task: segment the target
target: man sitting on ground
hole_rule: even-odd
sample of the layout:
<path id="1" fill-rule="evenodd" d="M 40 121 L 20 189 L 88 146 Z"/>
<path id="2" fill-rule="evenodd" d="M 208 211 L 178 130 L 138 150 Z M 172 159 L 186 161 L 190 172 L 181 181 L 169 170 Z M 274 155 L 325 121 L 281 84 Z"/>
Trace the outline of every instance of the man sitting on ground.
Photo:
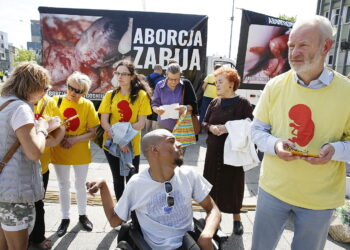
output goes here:
<path id="1" fill-rule="evenodd" d="M 138 174 L 134 175 L 129 181 L 121 198 L 116 205 L 113 200 L 108 187 L 104 180 L 95 182 L 87 182 L 87 188 L 89 193 L 93 194 L 100 190 L 102 202 L 106 216 L 111 226 L 115 227 L 128 220 L 131 211 L 135 211 L 144 237 L 146 241 L 152 249 L 186 249 L 185 242 L 187 242 L 186 233 L 193 230 L 193 222 L 192 199 L 199 203 L 207 213 L 206 221 L 206 225 L 197 242 L 201 249 L 213 249 L 211 241 L 213 236 L 218 228 L 221 218 L 220 212 L 215 203 L 209 195 L 211 188 L 211 184 L 200 175 L 189 169 L 183 168 L 179 168 L 183 163 L 183 155 L 179 144 L 171 133 L 164 129 L 157 129 L 145 135 L 142 140 L 141 145 L 142 150 L 150 165 L 150 166 Z"/>

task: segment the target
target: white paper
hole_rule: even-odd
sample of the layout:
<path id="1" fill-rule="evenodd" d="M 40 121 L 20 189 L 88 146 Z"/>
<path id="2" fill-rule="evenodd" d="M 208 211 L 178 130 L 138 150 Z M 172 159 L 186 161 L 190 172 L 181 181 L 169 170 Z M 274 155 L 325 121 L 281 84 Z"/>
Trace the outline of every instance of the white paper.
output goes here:
<path id="1" fill-rule="evenodd" d="M 168 119 L 179 119 L 179 110 L 176 110 L 174 109 L 179 107 L 179 104 L 177 103 L 175 103 L 173 104 L 160 106 L 166 111 L 161 115 L 161 120 Z"/>

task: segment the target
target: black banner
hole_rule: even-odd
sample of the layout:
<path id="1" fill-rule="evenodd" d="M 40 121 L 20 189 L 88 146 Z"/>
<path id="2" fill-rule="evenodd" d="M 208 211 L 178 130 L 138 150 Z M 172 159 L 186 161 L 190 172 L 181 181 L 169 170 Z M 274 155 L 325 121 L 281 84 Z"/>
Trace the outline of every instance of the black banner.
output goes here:
<path id="1" fill-rule="evenodd" d="M 287 44 L 289 33 L 293 23 L 285 20 L 246 10 L 242 10 L 242 19 L 241 24 L 240 39 L 237 58 L 237 69 L 242 79 L 241 89 L 263 89 L 268 80 L 290 69 L 288 61 L 288 48 Z"/>
<path id="2" fill-rule="evenodd" d="M 53 92 L 66 91 L 66 78 L 75 71 L 79 71 L 89 76 L 93 82 L 88 99 L 100 99 L 106 91 L 117 85 L 116 80 L 113 76 L 113 64 L 125 58 L 133 61 L 139 74 L 150 75 L 155 64 L 161 64 L 165 68 L 170 58 L 175 58 L 182 68 L 184 77 L 192 81 L 196 90 L 198 88 L 199 80 L 203 78 L 202 74 L 205 70 L 205 64 L 207 40 L 207 27 L 208 17 L 203 15 L 192 15 L 150 12 L 74 9 L 39 7 L 42 28 L 43 58 L 43 65 L 51 72 Z"/>

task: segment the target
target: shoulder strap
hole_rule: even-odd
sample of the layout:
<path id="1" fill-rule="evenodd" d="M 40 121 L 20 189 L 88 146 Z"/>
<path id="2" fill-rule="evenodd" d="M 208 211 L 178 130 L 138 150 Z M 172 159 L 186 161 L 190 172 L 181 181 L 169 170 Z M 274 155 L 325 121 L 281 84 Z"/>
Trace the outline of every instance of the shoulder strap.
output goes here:
<path id="1" fill-rule="evenodd" d="M 184 98 L 185 94 L 186 82 L 183 82 L 183 87 L 182 96 L 182 100 L 181 104 L 184 105 Z"/>
<path id="2" fill-rule="evenodd" d="M 60 95 L 57 103 L 57 107 L 60 108 L 62 101 L 63 97 Z"/>
<path id="3" fill-rule="evenodd" d="M 0 111 L 2 111 L 5 107 L 11 103 L 11 102 L 16 101 L 16 99 L 12 99 L 10 100 L 9 100 L 3 103 L 0 107 Z"/>
<path id="4" fill-rule="evenodd" d="M 17 138 L 14 144 L 13 144 L 6 154 L 3 159 L 0 163 L 0 173 L 1 173 L 4 167 L 12 157 L 19 147 L 20 145 L 20 143 L 18 139 Z M 1 104 L 0 111 L 1 111 L 9 104 L 14 101 L 16 101 L 16 99 L 6 101 L 2 106 Z"/>
<path id="5" fill-rule="evenodd" d="M 46 97 L 43 105 L 39 114 L 39 117 L 42 117 L 43 114 L 48 102 L 48 100 Z"/>
<path id="6" fill-rule="evenodd" d="M 116 90 L 113 90 L 111 95 L 111 99 L 110 103 L 112 104 L 113 99 L 116 93 Z"/>

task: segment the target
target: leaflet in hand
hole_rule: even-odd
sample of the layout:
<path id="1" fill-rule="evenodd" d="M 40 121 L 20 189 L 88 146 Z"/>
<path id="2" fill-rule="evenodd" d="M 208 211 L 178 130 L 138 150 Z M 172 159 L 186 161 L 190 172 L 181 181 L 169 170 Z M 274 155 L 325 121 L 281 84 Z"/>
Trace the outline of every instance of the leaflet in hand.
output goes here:
<path id="1" fill-rule="evenodd" d="M 160 106 L 166 111 L 161 115 L 161 120 L 168 119 L 179 119 L 179 110 L 175 110 L 175 108 L 179 108 L 179 104 L 177 103 L 175 103 L 173 104 Z"/>

